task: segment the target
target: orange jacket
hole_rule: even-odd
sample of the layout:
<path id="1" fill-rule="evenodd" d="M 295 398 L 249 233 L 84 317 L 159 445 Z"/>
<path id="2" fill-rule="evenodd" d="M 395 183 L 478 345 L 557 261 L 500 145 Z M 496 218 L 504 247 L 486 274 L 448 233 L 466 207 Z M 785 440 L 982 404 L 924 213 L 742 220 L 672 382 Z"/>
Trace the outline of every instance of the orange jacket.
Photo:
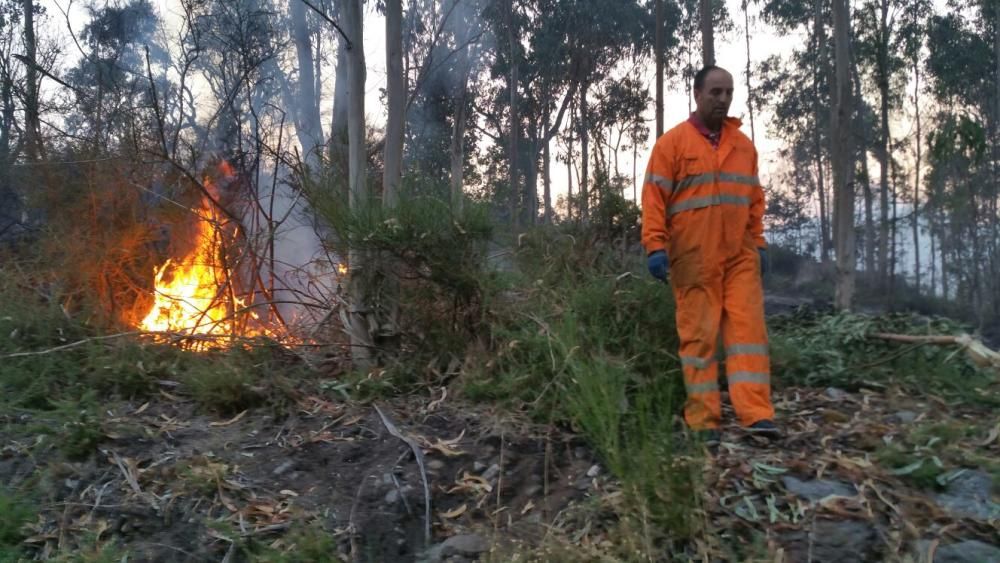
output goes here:
<path id="1" fill-rule="evenodd" d="M 647 253 L 665 249 L 672 260 L 687 252 L 700 251 L 703 256 L 716 257 L 722 260 L 735 254 L 748 242 L 759 248 L 767 247 L 763 233 L 764 195 L 758 177 L 757 152 L 751 141 L 739 129 L 741 122 L 735 118 L 726 118 L 718 150 L 687 120 L 660 137 L 656 143 L 647 168 L 642 199 L 642 241 Z"/>

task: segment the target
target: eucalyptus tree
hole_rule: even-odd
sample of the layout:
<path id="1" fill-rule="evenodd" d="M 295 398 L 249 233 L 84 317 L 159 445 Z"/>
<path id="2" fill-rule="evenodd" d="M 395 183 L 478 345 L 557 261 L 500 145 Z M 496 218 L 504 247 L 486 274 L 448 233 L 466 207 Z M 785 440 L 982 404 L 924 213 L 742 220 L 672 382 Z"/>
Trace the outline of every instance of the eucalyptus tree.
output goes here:
<path id="1" fill-rule="evenodd" d="M 851 30 L 850 8 L 847 0 L 833 0 L 833 18 L 835 74 L 833 93 L 834 103 L 831 114 L 832 160 L 834 191 L 834 241 L 837 260 L 834 303 L 838 309 L 849 310 L 852 305 L 855 288 L 855 239 L 854 216 L 855 198 L 850 127 L 853 117 L 855 99 L 851 88 L 850 55 Z"/>
<path id="2" fill-rule="evenodd" d="M 928 25 L 926 70 L 930 88 L 941 109 L 934 118 L 933 134 L 928 139 L 931 168 L 927 177 L 928 202 L 925 215 L 931 218 L 931 230 L 936 239 L 942 286 L 945 293 L 950 295 L 953 281 L 956 295 L 970 298 L 980 314 L 1000 315 L 1000 252 L 997 241 L 1000 234 L 998 211 L 998 146 L 997 131 L 1000 115 L 996 101 L 999 90 L 996 73 L 1000 27 L 997 13 L 989 2 L 978 2 L 971 6 L 950 5 L 949 13 L 932 16 Z"/>
<path id="3" fill-rule="evenodd" d="M 892 138 L 890 128 L 890 113 L 900 107 L 908 76 L 906 70 L 909 62 L 920 48 L 923 36 L 923 22 L 931 7 L 929 0 L 866 0 L 855 13 L 856 23 L 855 46 L 861 74 L 859 83 L 876 84 L 879 103 L 879 130 L 876 154 L 880 165 L 879 188 L 878 259 L 878 280 L 883 289 L 889 286 L 890 222 L 890 171 L 892 160 Z"/>

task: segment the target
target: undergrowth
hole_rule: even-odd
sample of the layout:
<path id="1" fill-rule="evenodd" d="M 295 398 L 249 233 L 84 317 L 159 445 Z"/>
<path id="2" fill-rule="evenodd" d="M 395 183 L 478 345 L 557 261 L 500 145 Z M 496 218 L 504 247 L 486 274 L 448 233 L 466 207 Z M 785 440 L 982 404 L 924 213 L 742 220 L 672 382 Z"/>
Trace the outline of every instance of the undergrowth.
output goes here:
<path id="1" fill-rule="evenodd" d="M 892 384 L 899 384 L 917 393 L 932 393 L 971 404 L 994 407 L 1000 404 L 995 374 L 972 363 L 963 351 L 955 347 L 924 344 L 904 344 L 871 337 L 875 333 L 891 333 L 913 335 L 952 335 L 971 332 L 969 328 L 949 319 L 928 317 L 910 314 L 897 314 L 874 317 L 870 315 L 802 310 L 793 315 L 776 317 L 769 320 L 773 370 L 782 385 L 835 386 L 847 389 Z"/>

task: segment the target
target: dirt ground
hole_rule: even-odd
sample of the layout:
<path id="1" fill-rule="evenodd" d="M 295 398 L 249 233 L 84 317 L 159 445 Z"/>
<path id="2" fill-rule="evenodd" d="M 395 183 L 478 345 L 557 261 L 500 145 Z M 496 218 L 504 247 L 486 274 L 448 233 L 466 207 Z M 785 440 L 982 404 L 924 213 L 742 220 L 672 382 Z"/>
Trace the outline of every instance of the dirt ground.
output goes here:
<path id="1" fill-rule="evenodd" d="M 65 462 L 50 438 L 30 430 L 47 422 L 39 414 L 0 414 L 0 482 L 14 489 L 29 485 L 45 497 L 26 543 L 33 557 L 41 560 L 80 546 L 116 542 L 130 553 L 129 561 L 251 561 L 260 550 L 295 552 L 298 530 L 311 525 L 334 539 L 338 555 L 348 561 L 512 560 L 514 553 L 549 542 L 571 544 L 595 558 L 614 534 L 604 500 L 615 496 L 616 484 L 583 441 L 566 430 L 533 426 L 482 407 L 456 403 L 439 390 L 437 398 L 354 406 L 306 396 L 290 414 L 279 419 L 263 408 L 226 419 L 197 415 L 195 405 L 166 388 L 148 404 L 110 404 L 101 430 L 107 437 L 85 462 Z M 994 461 L 1000 460 L 996 414 L 932 399 L 916 399 L 896 389 L 841 390 L 788 388 L 775 391 L 775 404 L 787 436 L 776 443 L 762 442 L 728 426 L 718 453 L 704 457 L 704 531 L 689 553 L 663 555 L 710 561 L 746 560 L 749 552 L 773 561 L 998 561 L 1000 529 Z M 903 450 L 926 458 L 916 470 L 880 462 L 879 453 L 892 443 L 905 443 Z M 913 479 L 925 463 L 940 465 L 933 488 L 923 487 Z M 414 453 L 414 444 L 422 455 L 423 471 Z M 390 426 L 412 442 L 393 436 Z M 574 510 L 587 516 L 567 518 Z"/>

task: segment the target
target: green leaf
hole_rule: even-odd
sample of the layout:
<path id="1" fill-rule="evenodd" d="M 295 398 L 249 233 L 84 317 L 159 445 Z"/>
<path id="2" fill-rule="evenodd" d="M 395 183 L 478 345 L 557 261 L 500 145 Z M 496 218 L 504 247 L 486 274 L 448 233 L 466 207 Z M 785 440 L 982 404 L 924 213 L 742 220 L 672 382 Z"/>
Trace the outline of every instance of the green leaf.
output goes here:
<path id="1" fill-rule="evenodd" d="M 911 474 L 921 468 L 924 462 L 922 458 L 912 463 L 901 468 L 894 469 L 890 473 L 897 476 L 902 476 Z"/>

